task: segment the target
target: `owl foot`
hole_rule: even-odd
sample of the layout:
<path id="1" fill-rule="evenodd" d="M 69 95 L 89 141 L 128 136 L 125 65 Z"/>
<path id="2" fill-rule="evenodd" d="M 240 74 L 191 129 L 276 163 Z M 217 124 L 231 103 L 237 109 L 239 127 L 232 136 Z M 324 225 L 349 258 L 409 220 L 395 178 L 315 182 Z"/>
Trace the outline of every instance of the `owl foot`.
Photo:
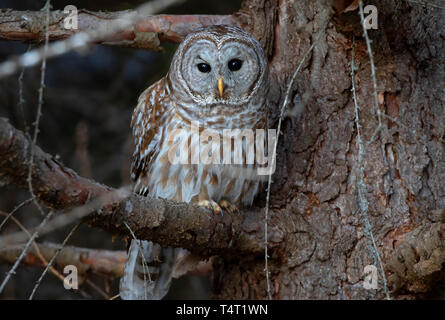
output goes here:
<path id="1" fill-rule="evenodd" d="M 231 213 L 238 212 L 239 212 L 239 210 L 237 206 L 226 200 L 221 200 L 219 203 L 220 207 L 225 210 L 226 210 Z"/>
<path id="2" fill-rule="evenodd" d="M 159 257 L 158 255 L 155 255 L 153 259 L 154 262 L 158 263 L 162 263 L 162 261 Z"/>
<path id="3" fill-rule="evenodd" d="M 202 200 L 198 202 L 198 205 L 206 208 L 211 210 L 213 213 L 218 214 L 222 214 L 222 210 L 220 206 L 215 201 L 209 200 Z"/>

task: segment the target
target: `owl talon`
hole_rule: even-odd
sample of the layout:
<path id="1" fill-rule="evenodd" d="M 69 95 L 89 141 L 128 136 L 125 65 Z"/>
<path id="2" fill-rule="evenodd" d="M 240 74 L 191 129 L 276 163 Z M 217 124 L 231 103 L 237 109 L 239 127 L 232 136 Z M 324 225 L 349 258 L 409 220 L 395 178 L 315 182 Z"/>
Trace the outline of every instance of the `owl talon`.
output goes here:
<path id="1" fill-rule="evenodd" d="M 209 200 L 202 200 L 200 201 L 199 201 L 198 205 L 206 208 L 211 210 L 214 214 L 222 214 L 222 210 L 220 206 L 215 201 Z"/>
<path id="2" fill-rule="evenodd" d="M 226 200 L 221 200 L 219 203 L 219 204 L 221 208 L 226 210 L 231 213 L 238 212 L 239 212 L 239 210 L 237 206 Z"/>

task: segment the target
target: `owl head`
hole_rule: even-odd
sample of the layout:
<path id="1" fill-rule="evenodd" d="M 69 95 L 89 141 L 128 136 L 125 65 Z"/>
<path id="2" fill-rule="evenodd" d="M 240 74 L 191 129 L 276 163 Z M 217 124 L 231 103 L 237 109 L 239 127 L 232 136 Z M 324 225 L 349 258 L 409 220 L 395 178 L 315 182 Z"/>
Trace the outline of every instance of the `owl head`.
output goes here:
<path id="1" fill-rule="evenodd" d="M 221 25 L 201 29 L 188 35 L 180 45 L 174 56 L 168 77 L 173 88 L 173 93 L 193 100 L 195 104 L 202 106 L 221 105 L 240 105 L 246 103 L 261 90 L 262 94 L 267 81 L 268 71 L 268 66 L 264 51 L 258 41 L 245 31 L 237 27 Z"/>

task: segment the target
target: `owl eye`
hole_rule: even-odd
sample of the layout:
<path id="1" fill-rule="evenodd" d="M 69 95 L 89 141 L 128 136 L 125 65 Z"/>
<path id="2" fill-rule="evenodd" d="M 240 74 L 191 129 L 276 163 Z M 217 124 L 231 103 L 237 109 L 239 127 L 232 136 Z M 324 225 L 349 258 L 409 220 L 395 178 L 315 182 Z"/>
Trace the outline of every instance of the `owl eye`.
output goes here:
<path id="1" fill-rule="evenodd" d="M 209 64 L 203 63 L 199 63 L 197 66 L 199 71 L 203 73 L 207 73 L 211 71 L 211 66 Z"/>
<path id="2" fill-rule="evenodd" d="M 228 62 L 228 66 L 229 70 L 234 71 L 240 70 L 240 69 L 242 65 L 242 61 L 238 59 L 233 59 Z"/>

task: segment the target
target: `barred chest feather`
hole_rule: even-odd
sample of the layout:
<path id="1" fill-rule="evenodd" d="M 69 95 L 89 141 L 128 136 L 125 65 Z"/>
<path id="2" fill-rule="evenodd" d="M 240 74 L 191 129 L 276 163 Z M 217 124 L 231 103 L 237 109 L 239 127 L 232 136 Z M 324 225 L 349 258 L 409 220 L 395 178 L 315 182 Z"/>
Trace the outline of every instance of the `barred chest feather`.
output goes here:
<path id="1" fill-rule="evenodd" d="M 204 200 L 212 200 L 217 202 L 223 199 L 235 204 L 251 205 L 261 186 L 261 177 L 256 174 L 256 160 L 247 164 L 246 153 L 247 144 L 253 142 L 242 139 L 243 129 L 252 129 L 255 143 L 263 143 L 267 137 L 255 136 L 255 129 L 267 129 L 267 125 L 264 99 L 258 99 L 245 105 L 232 108 L 226 105 L 216 105 L 209 108 L 195 105 L 190 101 L 178 103 L 172 96 L 167 81 L 163 79 L 146 90 L 141 96 L 137 107 L 133 115 L 132 124 L 136 145 L 132 167 L 132 176 L 136 181 L 135 190 L 140 194 L 184 202 L 192 202 Z M 241 129 L 239 133 L 232 131 L 232 138 L 242 140 L 242 164 L 234 160 L 235 143 L 224 143 L 225 130 Z M 229 151 L 223 150 L 229 146 Z"/>

